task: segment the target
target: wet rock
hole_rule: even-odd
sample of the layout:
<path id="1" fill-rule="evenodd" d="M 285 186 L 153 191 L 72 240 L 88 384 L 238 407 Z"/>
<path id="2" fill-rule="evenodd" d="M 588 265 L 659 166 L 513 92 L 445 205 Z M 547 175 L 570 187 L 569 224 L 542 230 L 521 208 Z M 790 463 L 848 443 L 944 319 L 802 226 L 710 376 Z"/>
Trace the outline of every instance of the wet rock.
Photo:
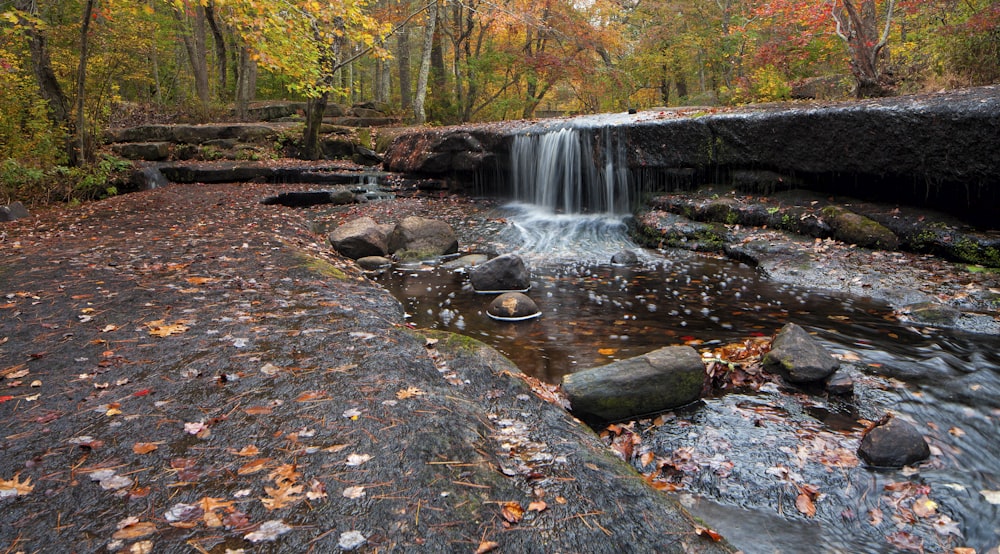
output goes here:
<path id="1" fill-rule="evenodd" d="M 734 187 L 738 190 L 758 194 L 772 194 L 778 191 L 790 190 L 799 184 L 799 180 L 791 176 L 771 171 L 747 169 L 733 171 L 730 175 L 730 179 Z"/>
<path id="2" fill-rule="evenodd" d="M 399 221 L 387 239 L 388 252 L 396 254 L 400 257 L 435 257 L 454 253 L 458 251 L 458 240 L 452 227 L 444 221 L 412 216 Z"/>
<path id="3" fill-rule="evenodd" d="M 387 252 L 387 237 L 383 230 L 372 218 L 362 217 L 350 221 L 336 228 L 329 236 L 330 243 L 340 254 L 353 259 L 358 259 L 371 256 L 385 256 Z"/>
<path id="4" fill-rule="evenodd" d="M 15 201 L 8 205 L 4 206 L 0 206 L 0 221 L 12 221 L 29 216 L 30 214 L 24 205 L 19 201 Z"/>
<path id="5" fill-rule="evenodd" d="M 513 254 L 506 254 L 492 259 L 470 270 L 470 278 L 473 288 L 478 292 L 503 292 L 507 291 L 522 292 L 530 289 L 530 275 L 521 257 Z"/>
<path id="6" fill-rule="evenodd" d="M 487 312 L 490 317 L 501 320 L 510 321 L 518 321 L 530 319 L 540 316 L 540 312 L 536 303 L 529 297 L 523 293 L 515 292 L 510 292 L 502 294 L 493 300 L 488 308 Z"/>
<path id="7" fill-rule="evenodd" d="M 451 270 L 466 269 L 479 265 L 488 261 L 488 257 L 484 254 L 468 254 L 442 264 L 442 268 Z"/>
<path id="8" fill-rule="evenodd" d="M 355 146 L 353 155 L 351 160 L 360 165 L 369 166 L 373 166 L 382 164 L 383 160 L 382 156 L 370 149 L 360 146 Z"/>
<path id="9" fill-rule="evenodd" d="M 637 254 L 630 250 L 623 250 L 614 254 L 611 259 L 611 263 L 617 265 L 633 265 L 639 262 Z"/>
<path id="10" fill-rule="evenodd" d="M 326 204 L 343 205 L 356 203 L 356 196 L 350 190 L 336 190 L 334 191 L 305 191 L 287 192 L 264 198 L 261 203 L 267 205 L 280 205 L 290 207 L 307 207 Z"/>
<path id="11" fill-rule="evenodd" d="M 357 264 L 363 269 L 367 271 L 374 271 L 385 268 L 392 265 L 392 260 L 383 256 L 366 256 L 356 260 Z"/>
<path id="12" fill-rule="evenodd" d="M 903 318 L 913 323 L 924 325 L 950 327 L 954 326 L 956 322 L 962 315 L 960 311 L 952 307 L 935 302 L 922 302 L 905 306 L 899 310 Z"/>
<path id="13" fill-rule="evenodd" d="M 823 380 L 834 372 L 840 365 L 839 361 L 835 358 L 803 329 L 795 323 L 787 323 L 779 332 L 773 341 L 772 348 L 765 356 L 763 360 L 765 367 L 784 376 L 789 381 L 795 383 L 805 383 Z"/>
<path id="14" fill-rule="evenodd" d="M 871 219 L 838 206 L 828 206 L 821 211 L 833 230 L 835 238 L 849 244 L 854 244 L 868 248 L 895 250 L 899 245 L 899 238 L 886 227 Z"/>
<path id="15" fill-rule="evenodd" d="M 671 346 L 654 351 L 644 355 L 567 375 L 563 380 L 563 388 L 569 398 L 574 414 L 586 418 L 594 418 L 610 421 L 666 410 L 691 403 L 699 398 L 706 376 L 705 367 L 697 351 L 687 346 Z"/>
<path id="16" fill-rule="evenodd" d="M 166 142 L 141 142 L 139 143 L 131 143 L 115 144 L 111 146 L 113 152 L 120 157 L 131 160 L 158 161 L 165 160 L 169 156 L 170 150 L 170 143 Z"/>
<path id="17" fill-rule="evenodd" d="M 881 421 L 864 436 L 858 450 L 858 455 L 870 465 L 878 467 L 892 467 L 897 468 L 926 460 L 930 455 L 930 450 L 925 438 L 913 425 L 890 415 Z"/>
<path id="18" fill-rule="evenodd" d="M 851 372 L 843 368 L 835 371 L 828 379 L 826 385 L 826 389 L 830 394 L 841 395 L 849 395 L 853 393 L 854 387 L 854 377 Z"/>

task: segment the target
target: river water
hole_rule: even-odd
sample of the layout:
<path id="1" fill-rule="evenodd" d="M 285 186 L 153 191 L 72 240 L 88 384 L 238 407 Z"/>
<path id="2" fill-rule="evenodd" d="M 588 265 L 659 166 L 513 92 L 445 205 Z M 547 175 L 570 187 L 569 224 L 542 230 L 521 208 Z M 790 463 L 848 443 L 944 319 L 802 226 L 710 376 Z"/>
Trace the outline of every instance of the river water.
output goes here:
<path id="1" fill-rule="evenodd" d="M 757 390 L 715 395 L 684 409 L 628 425 L 634 448 L 628 461 L 666 489 L 675 491 L 689 508 L 745 553 L 952 551 L 956 546 L 994 553 L 1000 542 L 1000 337 L 907 327 L 899 322 L 888 305 L 866 298 L 826 293 L 768 281 L 753 268 L 721 257 L 679 250 L 645 251 L 629 241 L 625 220 L 642 186 L 624 169 L 625 149 L 608 130 L 583 119 L 581 123 L 534 130 L 515 138 L 512 150 L 510 194 L 516 200 L 480 222 L 481 229 L 462 228 L 485 253 L 519 253 L 532 273 L 530 295 L 543 313 L 538 319 L 516 323 L 495 322 L 485 314 L 492 297 L 474 292 L 465 271 L 440 262 L 400 265 L 376 277 L 404 306 L 410 321 L 418 327 L 442 329 L 477 338 L 501 351 L 525 372 L 547 382 L 558 383 L 564 375 L 679 343 L 703 350 L 775 333 L 784 323 L 795 322 L 814 334 L 854 377 L 854 394 L 841 397 L 769 384 Z M 895 470 L 867 468 L 855 454 L 866 421 L 875 421 L 889 412 L 916 425 L 933 449 L 931 459 L 917 467 Z M 611 256 L 625 248 L 638 253 L 639 264 L 627 267 L 610 264 Z"/>

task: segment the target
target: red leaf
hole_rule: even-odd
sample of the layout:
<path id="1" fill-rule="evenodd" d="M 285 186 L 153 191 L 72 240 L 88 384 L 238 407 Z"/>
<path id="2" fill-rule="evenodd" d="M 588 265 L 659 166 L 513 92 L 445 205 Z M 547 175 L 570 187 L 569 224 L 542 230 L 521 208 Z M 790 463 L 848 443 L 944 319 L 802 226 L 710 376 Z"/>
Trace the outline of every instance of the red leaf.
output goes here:
<path id="1" fill-rule="evenodd" d="M 138 397 L 146 396 L 152 392 L 151 389 L 143 389 L 134 393 L 133 392 L 133 396 Z"/>
<path id="2" fill-rule="evenodd" d="M 5 395 L 4 396 L 0 396 L 0 403 L 2 403 L 13 399 L 14 397 L 15 396 Z"/>

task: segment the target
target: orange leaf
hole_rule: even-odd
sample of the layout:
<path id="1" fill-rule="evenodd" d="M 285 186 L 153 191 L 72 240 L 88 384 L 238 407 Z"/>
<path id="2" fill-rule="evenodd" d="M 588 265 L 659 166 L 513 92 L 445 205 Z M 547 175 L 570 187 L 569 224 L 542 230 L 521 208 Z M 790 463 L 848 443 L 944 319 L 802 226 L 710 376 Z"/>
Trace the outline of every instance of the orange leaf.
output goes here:
<path id="1" fill-rule="evenodd" d="M 308 391 L 301 394 L 295 401 L 302 402 L 306 402 L 324 398 L 328 397 L 326 391 Z"/>
<path id="2" fill-rule="evenodd" d="M 255 456 L 259 453 L 259 449 L 254 445 L 249 445 L 236 452 L 232 452 L 236 455 L 246 457 Z"/>
<path id="3" fill-rule="evenodd" d="M 699 536 L 707 537 L 716 542 L 721 541 L 723 537 L 717 532 L 709 528 L 698 526 L 696 526 L 695 531 Z"/>
<path id="4" fill-rule="evenodd" d="M 266 468 L 267 464 L 271 462 L 272 458 L 260 458 L 247 463 L 239 468 L 237 472 L 240 475 L 246 475 L 258 472 Z"/>
<path id="5" fill-rule="evenodd" d="M 618 351 L 617 350 L 616 348 L 601 348 L 597 351 L 600 355 L 609 356 L 614 354 Z"/>
<path id="6" fill-rule="evenodd" d="M 541 512 L 547 509 L 547 504 L 543 501 L 535 501 L 530 503 L 527 510 L 530 511 Z"/>
<path id="7" fill-rule="evenodd" d="M 499 543 L 492 541 L 482 541 L 475 552 L 475 554 L 485 554 L 492 551 L 496 549 L 500 546 Z"/>
<path id="8" fill-rule="evenodd" d="M 265 406 L 259 406 L 255 407 L 251 407 L 244 410 L 248 415 L 270 415 L 272 412 L 272 408 Z"/>
<path id="9" fill-rule="evenodd" d="M 511 501 L 503 504 L 501 514 L 504 519 L 511 523 L 518 523 L 523 518 L 524 512 L 524 508 L 517 502 Z"/>
<path id="10" fill-rule="evenodd" d="M 157 529 L 154 523 L 148 522 L 139 522 L 128 526 L 127 526 L 119 530 L 112 535 L 112 538 L 120 540 L 129 540 L 144 537 L 155 533 Z"/>
<path id="11" fill-rule="evenodd" d="M 800 493 L 796 499 L 796 508 L 802 513 L 808 517 L 815 517 L 816 509 L 812 499 L 807 493 Z"/>
<path id="12" fill-rule="evenodd" d="M 158 448 L 157 444 L 153 443 L 139 442 L 134 444 L 132 449 L 135 454 L 142 455 L 147 454 L 154 451 Z"/>

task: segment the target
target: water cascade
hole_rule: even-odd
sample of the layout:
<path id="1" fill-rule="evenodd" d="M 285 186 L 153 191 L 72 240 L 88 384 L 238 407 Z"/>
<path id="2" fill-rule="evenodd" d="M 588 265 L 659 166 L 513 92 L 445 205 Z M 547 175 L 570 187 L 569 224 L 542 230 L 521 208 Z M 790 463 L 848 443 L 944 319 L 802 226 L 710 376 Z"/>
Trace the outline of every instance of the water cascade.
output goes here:
<path id="1" fill-rule="evenodd" d="M 514 199 L 549 211 L 576 214 L 584 213 L 627 214 L 632 207 L 630 196 L 630 176 L 625 160 L 625 147 L 609 127 L 598 130 L 567 127 L 558 130 L 537 134 L 532 133 L 515 136 L 511 151 L 512 187 Z"/>

